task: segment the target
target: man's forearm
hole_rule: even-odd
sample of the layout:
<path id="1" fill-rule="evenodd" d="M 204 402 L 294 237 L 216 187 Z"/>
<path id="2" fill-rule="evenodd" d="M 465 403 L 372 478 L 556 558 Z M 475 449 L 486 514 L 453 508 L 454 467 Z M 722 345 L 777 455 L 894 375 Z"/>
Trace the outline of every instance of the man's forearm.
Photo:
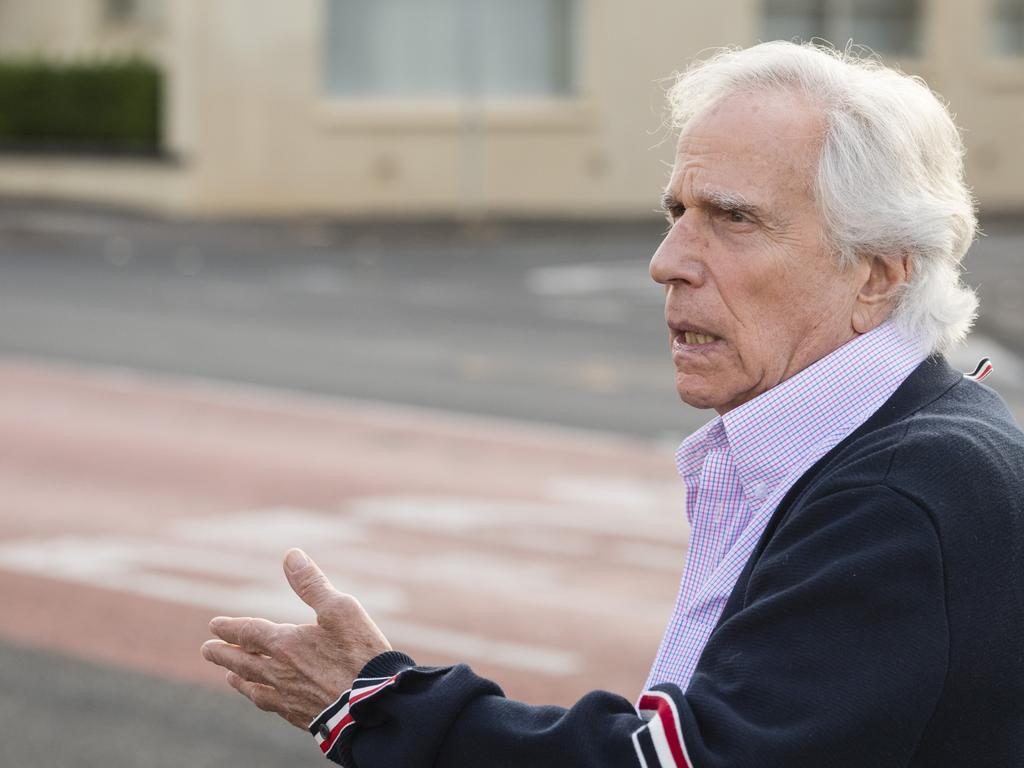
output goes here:
<path id="1" fill-rule="evenodd" d="M 507 699 L 496 684 L 478 676 L 466 665 L 435 668 L 415 667 L 413 660 L 399 653 L 385 653 L 370 662 L 352 688 L 315 720 L 310 729 L 328 758 L 348 768 L 480 768 L 573 768 L 623 768 L 629 766 L 690 768 L 683 754 L 681 734 L 676 731 L 675 700 L 683 695 L 676 686 L 666 686 L 665 709 L 652 708 L 648 723 L 624 697 L 605 692 L 591 692 L 570 709 L 554 706 L 533 706 Z"/>

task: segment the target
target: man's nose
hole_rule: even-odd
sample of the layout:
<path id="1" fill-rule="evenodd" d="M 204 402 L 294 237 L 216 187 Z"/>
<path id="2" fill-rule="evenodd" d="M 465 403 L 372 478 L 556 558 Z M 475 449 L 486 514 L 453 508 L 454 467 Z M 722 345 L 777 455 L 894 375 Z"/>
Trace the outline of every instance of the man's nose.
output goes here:
<path id="1" fill-rule="evenodd" d="M 666 235 L 652 257 L 649 270 L 652 279 L 659 284 L 667 285 L 683 283 L 698 287 L 704 280 L 704 264 L 699 255 L 702 249 L 697 241 L 697 235 L 680 219 L 672 227 Z"/>

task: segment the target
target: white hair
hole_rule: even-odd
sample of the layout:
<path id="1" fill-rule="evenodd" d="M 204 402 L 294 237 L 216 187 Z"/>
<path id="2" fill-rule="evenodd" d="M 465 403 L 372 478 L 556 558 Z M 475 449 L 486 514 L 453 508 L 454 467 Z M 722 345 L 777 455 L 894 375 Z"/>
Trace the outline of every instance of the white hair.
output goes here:
<path id="1" fill-rule="evenodd" d="M 774 41 L 743 49 L 720 49 L 681 74 L 668 92 L 673 126 L 681 131 L 697 116 L 726 97 L 746 91 L 780 88 L 795 89 L 822 110 L 826 126 L 814 184 L 816 201 L 824 221 L 826 241 L 844 267 L 863 257 L 909 258 L 911 276 L 902 291 L 892 316 L 903 334 L 920 342 L 928 353 L 944 352 L 967 336 L 977 312 L 977 299 L 972 289 L 962 284 L 960 262 L 973 240 L 977 223 L 972 195 L 964 180 L 964 144 L 947 108 L 920 78 L 908 76 L 851 47 L 841 51 L 821 44 Z"/>

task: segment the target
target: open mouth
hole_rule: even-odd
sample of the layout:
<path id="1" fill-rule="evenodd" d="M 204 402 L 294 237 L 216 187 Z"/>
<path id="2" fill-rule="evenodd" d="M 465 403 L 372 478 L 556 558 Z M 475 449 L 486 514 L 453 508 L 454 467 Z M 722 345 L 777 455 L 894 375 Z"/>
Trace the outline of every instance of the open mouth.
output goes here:
<path id="1" fill-rule="evenodd" d="M 685 343 L 689 345 L 700 345 L 709 344 L 719 339 L 717 337 L 707 334 L 690 331 L 683 331 L 680 335 Z"/>

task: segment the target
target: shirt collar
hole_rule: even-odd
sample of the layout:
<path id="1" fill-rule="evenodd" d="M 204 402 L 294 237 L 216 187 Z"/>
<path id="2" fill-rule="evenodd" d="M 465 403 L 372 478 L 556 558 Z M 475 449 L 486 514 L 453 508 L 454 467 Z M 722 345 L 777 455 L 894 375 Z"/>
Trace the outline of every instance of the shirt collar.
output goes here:
<path id="1" fill-rule="evenodd" d="M 835 444 L 876 410 L 924 358 L 920 344 L 901 335 L 892 322 L 888 321 L 877 328 L 854 339 L 761 395 L 714 419 L 684 441 L 676 455 L 678 469 L 685 479 L 700 471 L 707 452 L 716 447 L 728 446 L 746 499 L 754 503 L 766 499 L 795 468 L 801 467 L 822 441 L 833 440 Z"/>
<path id="2" fill-rule="evenodd" d="M 694 476 L 702 470 L 704 459 L 711 450 L 729 446 L 721 416 L 717 416 L 684 439 L 676 453 L 676 461 L 678 472 L 685 480 Z"/>

